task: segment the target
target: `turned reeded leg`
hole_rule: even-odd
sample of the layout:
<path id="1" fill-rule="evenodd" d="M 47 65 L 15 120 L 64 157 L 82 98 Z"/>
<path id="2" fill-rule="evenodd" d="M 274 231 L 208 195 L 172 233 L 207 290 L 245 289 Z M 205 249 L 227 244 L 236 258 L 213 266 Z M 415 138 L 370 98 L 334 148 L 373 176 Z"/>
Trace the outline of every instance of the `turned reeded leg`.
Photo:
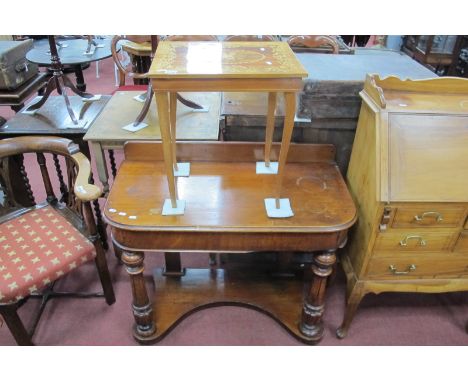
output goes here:
<path id="1" fill-rule="evenodd" d="M 365 294 L 364 288 L 362 283 L 357 282 L 349 286 L 347 297 L 347 301 L 346 308 L 343 321 L 340 327 L 336 331 L 336 336 L 342 340 L 347 334 L 351 323 L 353 319 L 357 309 L 361 301 Z"/>
<path id="2" fill-rule="evenodd" d="M 152 306 L 149 299 L 143 275 L 144 267 L 144 252 L 131 252 L 123 251 L 121 258 L 131 279 L 133 301 L 132 302 L 133 315 L 135 320 L 134 336 L 138 338 L 144 337 L 149 337 L 155 333 L 156 329 L 153 319 L 152 312 Z"/>
<path id="3" fill-rule="evenodd" d="M 324 311 L 324 302 L 327 280 L 328 277 L 331 273 L 336 260 L 335 250 L 331 250 L 316 255 L 314 258 L 314 264 L 312 264 L 312 269 L 314 276 L 304 302 L 301 322 L 299 328 L 302 334 L 313 340 L 319 341 L 323 335 L 323 324 L 322 319 Z"/>

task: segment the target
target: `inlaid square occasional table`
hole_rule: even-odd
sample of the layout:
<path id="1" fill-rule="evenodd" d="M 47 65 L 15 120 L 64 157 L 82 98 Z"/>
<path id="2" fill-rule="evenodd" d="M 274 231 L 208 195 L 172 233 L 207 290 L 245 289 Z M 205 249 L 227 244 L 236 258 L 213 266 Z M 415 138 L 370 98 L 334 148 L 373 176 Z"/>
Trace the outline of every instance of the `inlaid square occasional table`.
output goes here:
<path id="1" fill-rule="evenodd" d="M 287 43 L 281 42 L 177 42 L 165 41 L 160 43 L 147 76 L 151 79 L 157 102 L 170 196 L 166 210 L 168 214 L 172 213 L 171 208 L 177 213 L 184 210 L 184 201 L 177 198 L 176 176 L 180 171 L 176 156 L 176 116 L 177 92 L 186 91 L 198 92 L 205 91 L 236 92 L 268 92 L 268 99 L 264 162 L 260 164 L 266 173 L 276 174 L 276 182 L 273 193 L 276 209 L 280 210 L 282 179 L 293 128 L 296 108 L 296 93 L 302 90 L 303 85 L 302 78 L 306 77 L 307 73 L 294 54 Z M 284 92 L 285 115 L 280 154 L 277 163 L 271 163 L 270 158 L 273 136 L 277 95 Z"/>

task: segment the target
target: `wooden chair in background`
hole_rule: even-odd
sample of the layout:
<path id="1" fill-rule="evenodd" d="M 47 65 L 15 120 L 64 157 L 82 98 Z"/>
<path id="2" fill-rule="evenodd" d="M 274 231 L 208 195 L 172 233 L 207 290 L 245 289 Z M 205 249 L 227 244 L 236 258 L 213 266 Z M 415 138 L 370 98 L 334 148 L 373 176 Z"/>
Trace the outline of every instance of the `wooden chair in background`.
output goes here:
<path id="1" fill-rule="evenodd" d="M 153 58 L 158 42 L 157 36 L 127 36 L 117 35 L 112 38 L 111 47 L 112 56 L 117 67 L 119 75 L 119 87 L 116 91 L 125 90 L 142 90 L 141 86 L 135 85 L 125 86 L 126 76 L 135 79 L 146 79 L 146 73 L 137 73 L 123 65 L 117 53 L 118 47 L 117 45 L 120 40 L 128 40 L 132 42 L 141 44 L 142 43 L 151 44 L 151 59 Z M 150 82 L 146 85 L 146 91 L 145 96 L 141 97 L 141 99 L 144 103 L 142 110 L 136 118 L 134 122 L 135 126 L 143 121 L 149 109 L 151 103 L 153 92 Z"/>
<path id="2" fill-rule="evenodd" d="M 126 77 L 130 77 L 134 79 L 147 79 L 147 73 L 136 73 L 133 71 L 124 67 L 118 56 L 117 49 L 118 51 L 117 43 L 122 40 L 129 40 L 134 43 L 143 44 L 147 45 L 151 43 L 151 61 L 153 58 L 159 41 L 158 36 L 145 36 L 141 35 L 137 36 L 123 36 L 117 35 L 113 37 L 111 45 L 112 56 L 119 72 L 119 87 L 116 91 L 123 90 L 143 90 L 137 85 L 129 86 L 125 86 L 125 81 Z M 146 84 L 146 91 L 145 95 L 140 97 L 144 104 L 141 111 L 134 122 L 134 126 L 136 126 L 143 121 L 147 114 L 150 107 L 153 95 L 153 89 L 151 83 Z M 172 41 L 216 41 L 211 39 L 212 38 L 216 39 L 216 36 L 169 36 L 164 39 Z M 195 109 L 203 109 L 203 107 L 191 101 L 186 99 L 179 94 L 177 94 L 177 100 L 188 107 Z"/>
<path id="3" fill-rule="evenodd" d="M 150 67 L 146 65 L 143 67 L 140 61 L 136 60 L 132 61 L 132 69 L 124 67 L 118 56 L 117 47 L 119 41 L 122 52 L 125 52 L 131 56 L 136 56 L 140 58 L 145 57 L 152 57 L 152 44 L 150 35 L 117 35 L 112 38 L 111 46 L 112 56 L 117 67 L 119 78 L 119 86 L 125 86 L 125 82 L 127 76 L 135 80 L 134 85 L 143 84 L 147 84 L 148 81 L 144 75 Z"/>
<path id="4" fill-rule="evenodd" d="M 32 337 L 48 298 L 60 296 L 87 297 L 104 297 L 109 306 L 116 301 L 106 258 L 96 226 L 90 203 L 101 195 L 102 191 L 100 187 L 88 183 L 91 172 L 90 162 L 79 150 L 78 145 L 65 138 L 36 136 L 4 139 L 0 141 L 0 186 L 3 196 L 0 205 L 0 313 L 16 341 L 20 345 L 32 345 Z M 35 153 L 47 196 L 45 203 L 36 204 L 22 159 L 20 161 L 21 172 L 30 192 L 29 198 L 35 205 L 26 207 L 15 198 L 15 182 L 18 178 L 11 173 L 11 162 L 26 153 Z M 81 265 L 94 259 L 104 294 L 87 294 L 58 292 L 52 291 L 55 281 Z M 67 170 L 68 188 L 63 202 L 56 197 L 48 171 L 45 153 L 63 156 Z M 24 326 L 17 311 L 30 297 L 42 297 L 42 303 L 29 331 Z M 42 294 L 35 292 L 46 288 Z"/>
<path id="5" fill-rule="evenodd" d="M 276 41 L 278 40 L 275 36 L 271 35 L 229 35 L 225 37 L 224 41 L 247 41 L 245 42 L 252 41 Z"/>
<path id="6" fill-rule="evenodd" d="M 167 35 L 161 40 L 168 41 L 202 41 L 200 42 L 207 41 L 218 41 L 218 40 L 217 36 L 213 35 Z"/>
<path id="7" fill-rule="evenodd" d="M 332 54 L 339 54 L 339 45 L 333 37 L 324 35 L 297 35 L 295 36 L 291 36 L 287 41 L 291 48 L 298 47 L 312 48 L 316 48 L 320 47 L 327 46 L 331 48 Z"/>

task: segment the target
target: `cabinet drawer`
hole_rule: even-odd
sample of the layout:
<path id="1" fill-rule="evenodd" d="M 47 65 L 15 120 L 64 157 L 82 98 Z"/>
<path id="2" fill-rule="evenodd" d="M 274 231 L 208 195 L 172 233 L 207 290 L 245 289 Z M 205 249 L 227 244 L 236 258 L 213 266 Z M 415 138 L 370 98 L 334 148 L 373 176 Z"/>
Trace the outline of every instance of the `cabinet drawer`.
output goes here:
<path id="1" fill-rule="evenodd" d="M 460 277 L 468 277 L 468 256 L 459 254 L 448 253 L 446 254 L 422 254 L 418 255 L 410 254 L 401 254 L 395 257 L 375 257 L 370 260 L 367 270 L 367 278 L 372 279 L 390 279 L 413 278 L 419 278 L 423 277 L 427 278 Z"/>
<path id="2" fill-rule="evenodd" d="M 465 217 L 465 206 L 459 206 L 455 207 L 447 206 L 443 206 L 437 205 L 431 206 L 424 205 L 426 206 L 414 206 L 401 208 L 397 208 L 392 224 L 392 228 L 421 227 L 457 227 L 463 224 L 463 220 Z"/>
<path id="3" fill-rule="evenodd" d="M 468 231 L 461 233 L 456 243 L 454 250 L 454 252 L 468 253 Z"/>
<path id="4" fill-rule="evenodd" d="M 456 239 L 458 232 L 430 232 L 418 230 L 401 230 L 396 232 L 392 231 L 378 234 L 374 247 L 374 251 L 381 251 L 404 252 L 410 251 L 415 252 L 427 252 L 450 251 Z"/>

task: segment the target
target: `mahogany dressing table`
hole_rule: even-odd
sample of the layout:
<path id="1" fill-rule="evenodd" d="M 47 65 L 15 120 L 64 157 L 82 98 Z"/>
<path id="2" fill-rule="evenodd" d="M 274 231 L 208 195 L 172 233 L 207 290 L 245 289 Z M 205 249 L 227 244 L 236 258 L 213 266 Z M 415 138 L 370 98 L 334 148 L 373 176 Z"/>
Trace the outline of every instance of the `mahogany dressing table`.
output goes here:
<path id="1" fill-rule="evenodd" d="M 155 92 L 162 142 L 128 142 L 124 149 L 125 157 L 110 192 L 105 209 L 105 217 L 111 227 L 114 243 L 123 250 L 122 259 L 131 278 L 133 297 L 134 337 L 143 343 L 160 339 L 184 317 L 196 310 L 215 305 L 242 305 L 261 310 L 274 318 L 299 339 L 308 343 L 317 343 L 323 336 L 322 320 L 326 283 L 336 261 L 335 250 L 345 245 L 348 228 L 355 222 L 356 210 L 334 160 L 334 147 L 330 145 L 293 145 L 289 151 L 296 107 L 296 93 L 302 89 L 302 80 L 307 74 L 286 43 L 278 42 L 165 42 L 160 43 L 148 74 Z M 216 142 L 176 143 L 177 92 L 210 92 L 268 92 L 265 144 Z M 180 252 L 248 252 L 252 251 L 294 251 L 313 252 L 314 260 L 308 264 L 300 279 L 276 281 L 263 272 L 249 267 L 240 268 L 182 269 Z M 151 304 L 144 280 L 144 251 L 166 251 L 166 269 L 155 271 L 156 296 Z M 281 144 L 272 144 L 277 93 L 284 93 L 285 117 Z"/>
<path id="2" fill-rule="evenodd" d="M 264 196 L 275 184 L 275 178 L 255 173 L 255 161 L 262 158 L 264 145 L 257 143 L 195 142 L 177 143 L 177 155 L 182 160 L 191 160 L 192 172 L 190 177 L 178 178 L 179 195 L 187 200 L 187 209 L 184 215 L 172 216 L 161 216 L 162 199 L 169 195 L 166 180 L 162 142 L 129 142 L 124 147 L 125 157 L 110 192 L 105 208 L 105 218 L 111 227 L 114 243 L 123 250 L 122 259 L 131 278 L 133 296 L 134 336 L 141 343 L 159 340 L 183 318 L 194 311 L 216 305 L 239 305 L 263 311 L 278 321 L 295 337 L 307 343 L 316 343 L 324 336 L 322 319 L 327 279 L 336 261 L 335 250 L 345 244 L 348 229 L 356 220 L 356 211 L 343 179 L 334 160 L 335 150 L 332 145 L 291 145 L 284 181 L 284 190 L 291 198 L 295 216 L 287 219 L 271 219 L 266 216 L 262 202 Z M 248 251 L 292 251 L 313 252 L 314 260 L 304 271 L 304 277 L 280 278 L 269 277 L 268 273 L 248 266 L 235 268 L 182 269 L 178 252 L 244 252 Z M 143 277 L 145 251 L 165 251 L 175 256 L 166 256 L 166 268 L 154 271 L 156 289 L 152 304 Z M 279 144 L 272 144 L 272 159 L 278 159 Z"/>

